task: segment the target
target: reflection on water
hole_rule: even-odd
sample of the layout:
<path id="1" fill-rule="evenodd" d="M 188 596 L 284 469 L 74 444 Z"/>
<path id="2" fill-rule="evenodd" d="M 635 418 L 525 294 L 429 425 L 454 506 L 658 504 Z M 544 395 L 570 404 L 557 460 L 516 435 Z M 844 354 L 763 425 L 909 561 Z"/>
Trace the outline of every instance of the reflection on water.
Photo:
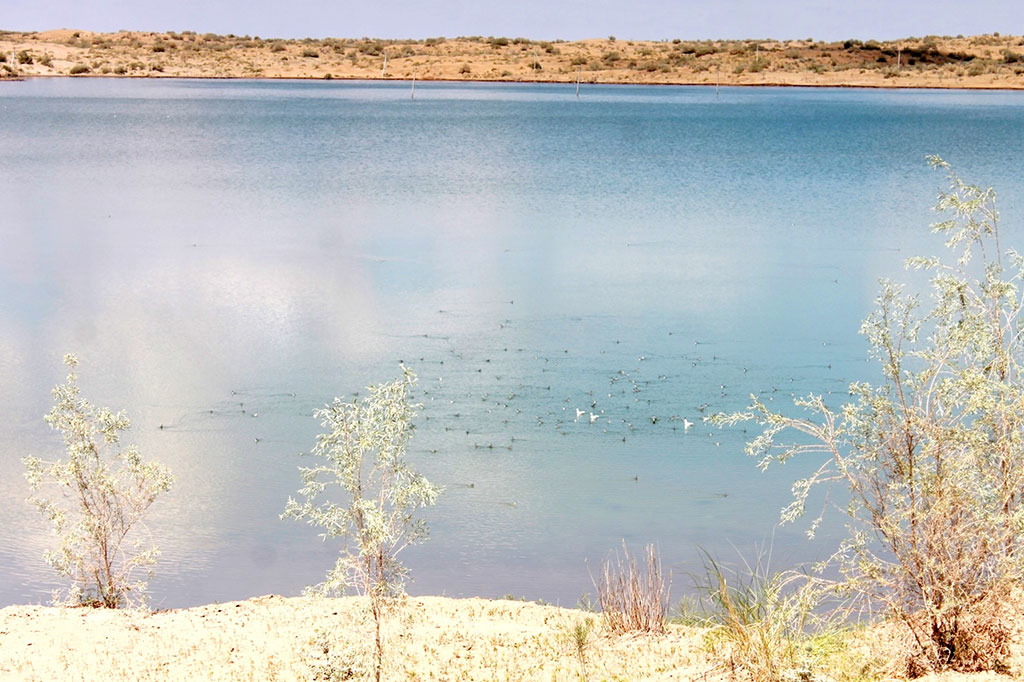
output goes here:
<path id="1" fill-rule="evenodd" d="M 1019 243 L 1024 194 L 1013 172 L 1024 158 L 1024 98 L 1016 93 L 806 91 L 678 88 L 591 87 L 576 101 L 574 87 L 425 84 L 411 101 L 403 84 L 169 81 L 37 80 L 0 88 L 0 174 L 5 200 L 0 233 L 0 406 L 4 415 L 0 469 L 0 604 L 44 600 L 55 583 L 40 554 L 52 539 L 24 498 L 20 456 L 57 454 L 60 439 L 42 423 L 66 350 L 80 354 L 83 390 L 95 402 L 129 410 L 134 441 L 177 473 L 177 487 L 155 507 L 149 527 L 165 550 L 152 586 L 155 605 L 176 606 L 269 593 L 291 594 L 323 577 L 334 548 L 318 542 L 312 529 L 277 518 L 299 482 L 296 468 L 319 430 L 311 412 L 330 399 L 397 376 L 400 361 L 418 371 L 420 411 L 412 455 L 417 467 L 447 489 L 429 515 L 433 539 L 407 553 L 416 592 L 490 596 L 511 593 L 569 603 L 591 587 L 587 571 L 620 542 L 658 542 L 681 591 L 702 547 L 725 555 L 769 539 L 792 482 L 810 461 L 761 475 L 741 451 L 748 432 L 708 430 L 701 415 L 742 406 L 753 391 L 776 403 L 813 390 L 842 401 L 848 381 L 873 375 L 856 332 L 882 274 L 896 274 L 907 255 L 940 247 L 925 234 L 931 199 L 944 179 L 924 166 L 924 154 L 940 152 L 966 177 L 999 188 L 1008 243 Z M 831 548 L 835 526 L 813 545 L 797 526 L 775 531 L 775 563 L 812 560 Z"/>

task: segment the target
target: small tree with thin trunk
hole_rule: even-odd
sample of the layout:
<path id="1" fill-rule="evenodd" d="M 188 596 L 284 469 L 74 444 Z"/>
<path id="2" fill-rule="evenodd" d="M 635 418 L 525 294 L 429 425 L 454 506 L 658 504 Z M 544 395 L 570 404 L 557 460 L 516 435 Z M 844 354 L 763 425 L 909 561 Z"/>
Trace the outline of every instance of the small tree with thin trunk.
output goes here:
<path id="1" fill-rule="evenodd" d="M 339 538 L 347 541 L 340 549 L 340 556 L 324 582 L 306 591 L 317 594 L 339 595 L 352 589 L 367 597 L 374 623 L 375 677 L 379 682 L 383 665 L 382 622 L 403 592 L 408 570 L 398 559 L 398 554 L 407 546 L 425 540 L 427 533 L 426 522 L 413 516 L 417 509 L 434 504 L 440 490 L 410 468 L 405 461 L 406 448 L 413 428 L 412 419 L 418 406 L 410 402 L 408 393 L 416 378 L 413 372 L 403 367 L 404 375 L 399 381 L 368 387 L 369 395 L 358 402 L 345 402 L 338 398 L 315 414 L 327 431 L 319 435 L 311 454 L 323 460 L 319 465 L 299 468 L 304 486 L 299 490 L 302 502 L 290 498 L 282 517 L 305 521 L 323 529 L 322 539 Z"/>
<path id="2" fill-rule="evenodd" d="M 158 495 L 171 487 L 173 479 L 167 468 L 157 462 L 145 462 L 135 446 L 121 447 L 120 437 L 131 425 L 124 412 L 113 413 L 108 408 L 97 408 L 81 397 L 74 369 L 78 363 L 77 357 L 69 354 L 63 358 L 70 370 L 65 383 L 52 389 L 55 404 L 45 419 L 52 428 L 61 432 L 67 454 L 67 460 L 45 461 L 35 457 L 24 458 L 27 479 L 35 495 L 29 499 L 47 517 L 60 541 L 59 549 L 47 552 L 44 559 L 62 576 L 72 581 L 65 601 L 113 608 L 144 603 L 146 582 L 135 577 L 137 571 L 153 565 L 159 552 L 155 546 L 146 546 L 138 537 L 143 517 Z M 51 497 L 40 494 L 43 489 L 52 489 L 58 494 Z"/>

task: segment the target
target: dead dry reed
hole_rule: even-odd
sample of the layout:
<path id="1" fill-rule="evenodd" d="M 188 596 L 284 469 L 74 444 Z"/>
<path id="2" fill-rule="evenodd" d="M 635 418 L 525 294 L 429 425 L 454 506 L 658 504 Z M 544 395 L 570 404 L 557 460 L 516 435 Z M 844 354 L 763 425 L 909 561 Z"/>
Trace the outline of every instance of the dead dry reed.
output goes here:
<path id="1" fill-rule="evenodd" d="M 665 629 L 669 600 L 669 585 L 663 572 L 659 553 L 653 544 L 645 545 L 642 555 L 644 570 L 639 567 L 636 558 L 630 554 L 624 541 L 621 554 L 603 561 L 598 579 L 594 581 L 605 627 L 611 632 L 617 634 L 632 632 L 662 633 Z"/>

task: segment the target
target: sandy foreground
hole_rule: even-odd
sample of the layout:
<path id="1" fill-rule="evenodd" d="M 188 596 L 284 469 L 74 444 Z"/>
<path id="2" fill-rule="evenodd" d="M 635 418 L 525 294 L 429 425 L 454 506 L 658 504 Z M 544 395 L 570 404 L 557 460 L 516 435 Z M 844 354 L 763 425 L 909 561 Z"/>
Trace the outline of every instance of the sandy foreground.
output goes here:
<path id="1" fill-rule="evenodd" d="M 131 31 L 106 33 L 63 29 L 38 32 L 0 31 L 0 76 L 259 78 L 438 80 L 584 83 L 827 86 L 913 88 L 1024 89 L 1024 37 L 991 34 L 975 36 L 923 36 L 894 41 L 853 40 L 838 42 L 803 40 L 700 40 L 624 41 L 612 37 L 573 41 L 536 41 L 523 38 L 487 37 L 435 38 L 423 40 L 383 40 L 367 38 L 284 39 L 195 33 L 190 31 L 160 33 Z"/>
<path id="2" fill-rule="evenodd" d="M 373 634 L 355 598 L 324 600 L 267 596 L 246 601 L 151 613 L 83 608 L 16 606 L 0 609 L 0 680 L 312 680 L 328 663 L 338 671 L 353 661 L 368 660 Z M 598 617 L 581 611 L 518 601 L 423 597 L 408 599 L 386 630 L 388 680 L 581 680 L 581 665 L 570 637 L 571 627 L 592 617 L 594 625 L 585 665 L 590 679 L 655 680 L 713 679 L 715 667 L 703 652 L 694 629 L 673 625 L 664 636 L 609 636 L 602 633 Z M 324 655 L 324 641 L 332 653 Z"/>
<path id="3" fill-rule="evenodd" d="M 342 680 L 346 671 L 369 665 L 373 636 L 360 599 L 320 599 L 265 596 L 244 601 L 151 613 L 37 606 L 13 606 L 0 609 L 0 680 L 327 680 L 326 672 L 333 671 Z M 727 665 L 704 650 L 704 630 L 672 623 L 663 635 L 611 635 L 604 631 L 597 615 L 578 610 L 518 601 L 411 596 L 390 620 L 385 632 L 386 659 L 385 680 L 541 680 L 553 682 L 575 680 L 733 680 Z M 947 674 L 924 679 L 978 682 L 1018 678 L 991 673 L 969 675 Z M 581 658 L 572 636 L 573 627 L 588 621 L 593 625 Z"/>

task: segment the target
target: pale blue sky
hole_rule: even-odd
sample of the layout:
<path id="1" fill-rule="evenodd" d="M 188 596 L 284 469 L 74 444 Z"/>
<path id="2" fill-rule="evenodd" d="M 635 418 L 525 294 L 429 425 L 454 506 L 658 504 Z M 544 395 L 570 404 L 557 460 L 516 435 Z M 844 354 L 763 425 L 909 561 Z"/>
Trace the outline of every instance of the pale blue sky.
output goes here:
<path id="1" fill-rule="evenodd" d="M 499 3 L 471 0 L 0 0 L 0 29 L 21 30 L 76 28 L 99 31 L 134 30 L 188 30 L 268 37 L 371 37 L 418 38 L 433 36 L 485 35 L 522 36 L 540 39 L 603 37 L 613 34 L 623 39 L 712 38 L 812 38 L 833 40 L 855 37 L 884 39 L 932 34 L 945 35 L 990 33 L 1024 34 L 1024 0 L 855 0 L 832 2 L 825 0 L 723 0 L 717 1 L 677 0 L 509 0 Z"/>

